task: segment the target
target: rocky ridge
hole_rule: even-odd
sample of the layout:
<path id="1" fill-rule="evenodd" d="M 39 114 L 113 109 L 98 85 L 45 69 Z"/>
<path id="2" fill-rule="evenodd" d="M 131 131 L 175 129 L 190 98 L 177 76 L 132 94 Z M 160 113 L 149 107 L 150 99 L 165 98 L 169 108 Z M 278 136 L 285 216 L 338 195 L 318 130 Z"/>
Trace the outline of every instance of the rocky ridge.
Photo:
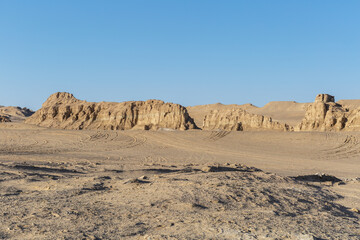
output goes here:
<path id="1" fill-rule="evenodd" d="M 242 109 L 233 109 L 229 110 L 225 110 L 221 111 L 215 110 L 206 115 L 204 119 L 203 128 L 205 130 L 212 130 L 219 129 L 229 131 L 257 130 L 271 130 L 292 131 L 293 129 L 291 126 L 277 122 L 278 121 L 273 121 L 271 117 L 249 113 Z"/>
<path id="2" fill-rule="evenodd" d="M 12 106 L 0 106 L 0 115 L 7 117 L 10 121 L 22 121 L 26 119 L 27 117 L 31 116 L 34 112 L 31 110 L 27 108 L 16 107 Z"/>
<path id="3" fill-rule="evenodd" d="M 26 123 L 47 127 L 67 129 L 98 129 L 121 130 L 135 129 L 152 130 L 164 128 L 185 130 L 194 129 L 201 125 L 203 130 L 214 130 L 218 129 L 228 131 L 267 130 L 294 131 L 360 131 L 360 107 L 356 108 L 355 100 L 344 100 L 336 103 L 334 96 L 327 94 L 319 94 L 312 104 L 301 104 L 294 102 L 271 102 L 261 109 L 251 105 L 227 105 L 217 104 L 189 107 L 189 111 L 184 107 L 178 104 L 168 103 L 159 100 L 133 101 L 119 103 L 111 102 L 88 102 L 77 99 L 70 93 L 59 92 L 50 96 L 39 111 L 30 117 L 33 112 L 25 108 L 16 108 L 12 109 L 0 107 L 1 121 L 23 120 L 27 117 Z M 301 119 L 301 110 L 305 116 L 297 127 L 294 123 L 297 118 Z M 280 114 L 294 116 L 286 118 Z"/>
<path id="4" fill-rule="evenodd" d="M 50 96 L 38 111 L 26 120 L 26 123 L 47 127 L 51 127 L 65 129 L 98 129 L 121 130 L 135 129 L 152 130 L 162 128 L 167 128 L 183 130 L 196 128 L 194 121 L 189 115 L 185 107 L 178 104 L 168 103 L 159 100 L 133 101 L 117 103 L 111 102 L 88 102 L 81 100 L 75 98 L 71 93 L 59 92 Z"/>

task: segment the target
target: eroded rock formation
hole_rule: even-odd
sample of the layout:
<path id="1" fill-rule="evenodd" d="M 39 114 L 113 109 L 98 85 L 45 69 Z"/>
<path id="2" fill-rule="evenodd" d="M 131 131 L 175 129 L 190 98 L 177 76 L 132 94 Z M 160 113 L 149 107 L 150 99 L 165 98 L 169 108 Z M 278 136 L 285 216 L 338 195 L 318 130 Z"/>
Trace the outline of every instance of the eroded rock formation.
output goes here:
<path id="1" fill-rule="evenodd" d="M 14 122 L 19 121 L 24 121 L 27 117 L 31 116 L 34 112 L 31 110 L 27 108 L 16 107 L 10 106 L 0 106 L 0 115 L 8 117 L 10 120 Z"/>
<path id="2" fill-rule="evenodd" d="M 347 117 L 347 120 L 345 126 L 345 130 L 350 131 L 360 131 L 360 108 L 354 110 L 353 109 Z"/>
<path id="3" fill-rule="evenodd" d="M 8 116 L 0 115 L 0 123 L 3 122 L 11 122 L 10 118 Z"/>
<path id="4" fill-rule="evenodd" d="M 59 92 L 50 96 L 38 111 L 25 121 L 28 123 L 48 127 L 52 127 L 66 129 L 109 129 L 114 130 L 143 129 L 148 130 L 152 129 L 167 128 L 183 130 L 197 128 L 192 119 L 188 114 L 186 108 L 178 104 L 168 103 L 158 100 L 139 101 L 121 102 L 123 103 L 102 102 L 98 103 L 82 101 L 77 99 L 70 93 Z"/>
<path id="5" fill-rule="evenodd" d="M 345 127 L 346 119 L 346 110 L 339 104 L 335 103 L 335 97 L 327 94 L 318 94 L 315 99 L 315 102 L 308 107 L 306 111 L 305 116 L 299 126 L 299 130 L 318 130 L 322 131 L 331 130 L 340 130 Z"/>
<path id="6" fill-rule="evenodd" d="M 335 97 L 327 94 L 318 94 L 315 99 L 315 102 L 308 106 L 306 113 L 304 118 L 300 124 L 297 128 L 297 130 L 308 131 L 316 130 L 321 131 L 329 131 L 352 130 L 360 130 L 360 108 L 358 109 L 350 110 L 335 102 Z"/>
<path id="7" fill-rule="evenodd" d="M 282 124 L 278 122 L 273 121 L 271 117 L 248 113 L 247 111 L 240 109 L 233 109 L 231 110 L 219 111 L 215 110 L 206 115 L 204 119 L 203 128 L 205 130 L 211 130 L 218 129 L 230 131 L 257 130 L 273 130 L 290 131 L 294 129 L 286 124 Z"/>

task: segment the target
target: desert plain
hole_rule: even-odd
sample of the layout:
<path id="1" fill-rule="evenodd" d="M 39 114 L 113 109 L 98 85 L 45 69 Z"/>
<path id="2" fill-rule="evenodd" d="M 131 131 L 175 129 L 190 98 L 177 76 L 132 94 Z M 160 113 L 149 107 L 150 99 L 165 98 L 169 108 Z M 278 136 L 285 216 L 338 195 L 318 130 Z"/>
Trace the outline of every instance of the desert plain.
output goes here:
<path id="1" fill-rule="evenodd" d="M 143 102 L 108 103 L 90 103 L 77 99 L 68 93 L 56 93 L 50 97 L 36 113 L 31 113 L 29 109 L 0 107 L 0 114 L 4 119 L 0 126 L 0 239 L 360 239 L 360 133 L 357 123 L 360 100 L 344 100 L 336 102 L 332 96 L 324 94 L 318 95 L 314 103 L 272 102 L 261 108 L 249 104 L 239 105 L 215 104 L 187 107 L 155 100 Z"/>

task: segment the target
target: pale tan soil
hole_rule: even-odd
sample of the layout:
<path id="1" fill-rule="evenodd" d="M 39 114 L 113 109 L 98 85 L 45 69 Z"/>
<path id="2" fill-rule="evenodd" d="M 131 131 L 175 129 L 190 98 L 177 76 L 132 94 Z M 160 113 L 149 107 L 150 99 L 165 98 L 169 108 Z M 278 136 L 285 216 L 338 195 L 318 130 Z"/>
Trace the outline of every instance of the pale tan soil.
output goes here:
<path id="1" fill-rule="evenodd" d="M 312 236 L 324 239 L 360 239 L 360 214 L 349 210 L 360 209 L 360 182 L 355 178 L 360 177 L 360 133 L 354 132 L 325 133 L 317 132 L 236 132 L 191 130 L 187 131 L 148 131 L 132 130 L 126 131 L 68 130 L 50 129 L 19 123 L 1 123 L 0 128 L 0 238 L 9 239 L 308 239 Z M 325 172 L 344 181 L 339 184 L 306 182 L 292 179 L 291 176 L 306 175 Z M 252 166 L 263 170 L 263 172 L 245 166 Z"/>

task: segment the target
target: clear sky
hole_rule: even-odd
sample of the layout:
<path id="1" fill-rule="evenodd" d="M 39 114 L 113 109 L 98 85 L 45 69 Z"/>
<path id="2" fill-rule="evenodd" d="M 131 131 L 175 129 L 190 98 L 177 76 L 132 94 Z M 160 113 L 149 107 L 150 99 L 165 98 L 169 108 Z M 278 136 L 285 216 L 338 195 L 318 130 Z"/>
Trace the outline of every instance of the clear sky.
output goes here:
<path id="1" fill-rule="evenodd" d="M 360 0 L 300 0 L 233 0 L 218 1 L 208 0 L 130 0 L 126 1 L 56 0 L 0 0 L 0 105 L 17 105 L 38 109 L 50 94 L 59 91 L 71 92 L 78 98 L 90 101 L 117 101 L 159 99 L 187 106 L 220 102 L 226 104 L 241 104 L 250 102 L 260 107 L 270 101 L 293 100 L 300 102 L 313 101 L 317 93 L 332 93 L 339 99 L 360 99 Z"/>

